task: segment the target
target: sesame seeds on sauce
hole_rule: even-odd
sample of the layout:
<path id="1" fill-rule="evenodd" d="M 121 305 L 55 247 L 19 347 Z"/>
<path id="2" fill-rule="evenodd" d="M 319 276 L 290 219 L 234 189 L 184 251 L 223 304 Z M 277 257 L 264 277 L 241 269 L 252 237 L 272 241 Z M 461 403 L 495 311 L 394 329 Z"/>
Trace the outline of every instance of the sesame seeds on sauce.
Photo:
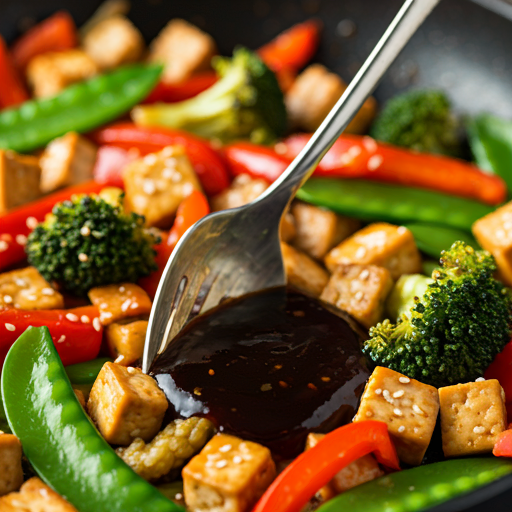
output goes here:
<path id="1" fill-rule="evenodd" d="M 88 255 L 84 253 L 80 253 L 78 256 L 79 261 L 83 262 L 87 262 L 89 258 L 88 259 Z"/>
<path id="2" fill-rule="evenodd" d="M 5 323 L 4 325 L 7 331 L 14 332 L 16 329 L 15 325 L 14 325 L 10 323 Z"/>
<path id="3" fill-rule="evenodd" d="M 90 235 L 91 233 L 91 231 L 89 227 L 85 225 L 80 229 L 80 233 L 81 235 L 86 237 Z"/>
<path id="4" fill-rule="evenodd" d="M 37 226 L 39 222 L 38 221 L 35 217 L 31 216 L 29 216 L 26 220 L 26 225 L 29 229 L 33 230 Z"/>
<path id="5" fill-rule="evenodd" d="M 0 240 L 0 252 L 4 252 L 5 251 L 9 248 L 9 244 L 8 242 L 4 240 Z"/>
<path id="6" fill-rule="evenodd" d="M 382 165 L 383 161 L 383 157 L 380 155 L 373 155 L 368 161 L 368 162 L 367 166 L 369 171 L 374 171 L 380 167 Z"/>
<path id="7" fill-rule="evenodd" d="M 405 376 L 401 376 L 400 378 L 399 376 L 399 382 L 403 384 L 411 383 L 410 382 L 410 378 L 409 378 Z"/>
<path id="8" fill-rule="evenodd" d="M 18 234 L 15 238 L 16 243 L 20 245 L 25 246 L 27 242 L 27 238 L 26 236 L 22 234 Z"/>
<path id="9" fill-rule="evenodd" d="M 79 317 L 76 315 L 72 313 L 68 313 L 65 315 L 66 319 L 67 319 L 72 322 L 77 322 L 79 321 Z"/>

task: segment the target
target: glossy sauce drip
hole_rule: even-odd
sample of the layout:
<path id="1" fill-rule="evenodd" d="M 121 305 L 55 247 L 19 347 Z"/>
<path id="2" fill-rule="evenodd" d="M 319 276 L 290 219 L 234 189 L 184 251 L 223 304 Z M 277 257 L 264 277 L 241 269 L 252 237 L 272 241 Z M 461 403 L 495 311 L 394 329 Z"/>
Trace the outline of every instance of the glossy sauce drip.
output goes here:
<path id="1" fill-rule="evenodd" d="M 152 366 L 152 372 L 179 417 L 198 415 L 211 419 L 221 431 L 266 445 L 279 457 L 288 458 L 302 451 L 307 433 L 311 431 L 326 431 L 348 422 L 352 419 L 369 373 L 360 350 L 360 341 L 364 334 L 350 318 L 339 311 L 335 314 L 324 307 L 322 303 L 291 290 L 279 288 L 243 297 L 223 305 L 197 318 L 186 327 Z"/>

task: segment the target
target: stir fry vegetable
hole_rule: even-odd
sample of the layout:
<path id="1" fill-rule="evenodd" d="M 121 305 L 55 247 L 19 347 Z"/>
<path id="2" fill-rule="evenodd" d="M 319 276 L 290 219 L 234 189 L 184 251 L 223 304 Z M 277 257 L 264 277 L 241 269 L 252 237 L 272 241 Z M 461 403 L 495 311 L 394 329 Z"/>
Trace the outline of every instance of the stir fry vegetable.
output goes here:
<path id="1" fill-rule="evenodd" d="M 0 35 L 0 76 L 2 76 L 2 82 L 0 85 L 0 107 L 5 108 L 18 105 L 28 100 L 29 96 L 18 73 L 13 64 L 4 39 Z"/>

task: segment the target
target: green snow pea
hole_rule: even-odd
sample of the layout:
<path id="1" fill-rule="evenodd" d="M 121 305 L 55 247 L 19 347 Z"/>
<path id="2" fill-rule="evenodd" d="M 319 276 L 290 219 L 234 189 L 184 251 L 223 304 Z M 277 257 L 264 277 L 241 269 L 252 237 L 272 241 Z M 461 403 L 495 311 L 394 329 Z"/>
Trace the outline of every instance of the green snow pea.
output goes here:
<path id="1" fill-rule="evenodd" d="M 5 360 L 2 373 L 1 386 L 7 418 L 12 430 L 20 439 L 26 456 L 40 477 L 81 512 L 183 512 L 183 509 L 164 497 L 157 489 L 140 477 L 120 459 L 98 432 L 76 398 L 68 378 L 46 327 L 37 328 L 29 327 L 18 339 L 11 348 Z"/>
<path id="2" fill-rule="evenodd" d="M 470 458 L 466 459 L 450 460 L 418 467 L 388 475 L 357 487 L 338 496 L 319 508 L 318 512 L 338 512 L 348 510 L 352 512 L 419 512 L 479 488 L 512 472 L 512 460 L 497 458 Z"/>
<path id="3" fill-rule="evenodd" d="M 367 221 L 386 221 L 397 224 L 420 222 L 470 231 L 472 225 L 476 220 L 493 211 L 493 207 L 471 200 L 426 190 L 397 185 L 360 180 L 321 178 L 310 178 L 297 194 L 297 198 L 309 203 L 327 208 L 340 213 Z"/>
<path id="4" fill-rule="evenodd" d="M 148 95 L 158 80 L 162 70 L 161 66 L 134 64 L 68 87 L 54 97 L 27 101 L 17 108 L 8 109 L 0 112 L 0 148 L 9 149 L 21 152 L 31 151 L 70 131 L 86 132 L 115 119 L 126 112 Z"/>
<path id="5" fill-rule="evenodd" d="M 106 362 L 113 361 L 109 358 L 99 358 L 85 362 L 67 366 L 65 368 L 66 373 L 70 381 L 74 385 L 92 385 L 103 366 Z"/>

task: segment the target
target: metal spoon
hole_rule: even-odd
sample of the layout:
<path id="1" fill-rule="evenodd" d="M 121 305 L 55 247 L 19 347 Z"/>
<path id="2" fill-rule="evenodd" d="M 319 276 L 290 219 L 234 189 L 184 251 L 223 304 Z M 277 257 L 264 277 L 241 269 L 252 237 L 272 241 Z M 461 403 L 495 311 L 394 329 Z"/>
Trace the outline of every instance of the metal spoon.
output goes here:
<path id="1" fill-rule="evenodd" d="M 215 213 L 204 218 L 191 227 L 178 243 L 167 264 L 157 291 L 148 326 L 142 369 L 146 374 L 157 356 L 163 352 L 175 336 L 192 318 L 216 306 L 224 300 L 272 287 L 286 285 L 286 280 L 280 247 L 279 228 L 282 215 L 297 191 L 312 173 L 318 163 L 353 118 L 396 57 L 424 20 L 440 0 L 407 0 L 345 92 L 306 146 L 276 182 L 259 198 L 248 205 Z"/>

